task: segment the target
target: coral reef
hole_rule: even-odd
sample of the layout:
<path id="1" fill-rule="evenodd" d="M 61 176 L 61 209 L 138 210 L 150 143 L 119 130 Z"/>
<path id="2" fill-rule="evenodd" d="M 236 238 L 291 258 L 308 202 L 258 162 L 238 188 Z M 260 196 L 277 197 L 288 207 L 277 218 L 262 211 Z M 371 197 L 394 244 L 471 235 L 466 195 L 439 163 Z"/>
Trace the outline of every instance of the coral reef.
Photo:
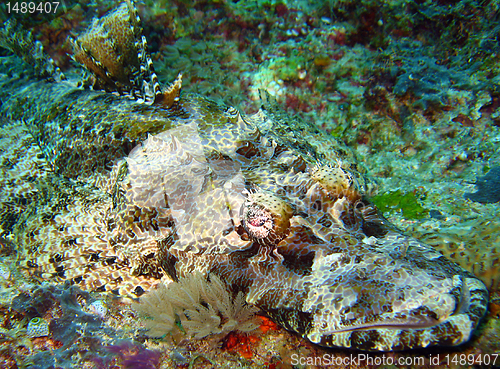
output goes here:
<path id="1" fill-rule="evenodd" d="M 92 313 L 98 316 L 102 319 L 104 319 L 108 313 L 108 309 L 106 303 L 102 300 L 96 300 L 92 302 L 86 307 L 87 311 Z"/>
<path id="2" fill-rule="evenodd" d="M 417 43 L 409 45 L 394 43 L 384 51 L 390 55 L 393 55 L 392 62 L 392 66 L 388 66 L 391 74 L 396 80 L 393 91 L 397 95 L 401 96 L 407 93 L 413 94 L 416 99 L 414 106 L 422 108 L 424 110 L 430 106 L 444 106 L 449 105 L 449 99 L 453 94 L 452 89 L 460 89 L 464 90 L 473 88 L 473 82 L 469 77 L 474 71 L 473 67 L 467 70 L 460 70 L 442 65 L 438 64 L 438 62 L 434 57 L 425 55 L 429 51 Z"/>
<path id="3" fill-rule="evenodd" d="M 47 194 L 31 204 L 39 210 L 17 224 L 16 241 L 23 246 L 22 264 L 33 276 L 71 281 L 91 290 L 114 290 L 122 294 L 141 294 L 168 277 L 176 280 L 198 271 L 204 274 L 215 273 L 235 290 L 245 293 L 245 302 L 263 310 L 276 322 L 320 345 L 382 350 L 410 348 L 421 345 L 458 344 L 467 340 L 486 309 L 485 287 L 478 280 L 415 240 L 395 232 L 363 197 L 368 185 L 352 155 L 342 143 L 325 134 L 313 124 L 288 115 L 267 93 L 262 92 L 262 109 L 254 115 L 244 116 L 235 109 L 218 105 L 207 99 L 192 95 L 183 95 L 174 111 L 120 100 L 137 115 L 138 122 L 159 120 L 156 128 L 170 127 L 151 135 L 108 169 L 89 171 L 85 182 L 70 180 L 54 173 L 42 183 Z M 220 298 L 211 301 L 208 293 L 204 305 L 186 306 L 184 326 L 198 337 L 235 328 L 242 299 L 236 296 L 235 308 Z M 397 335 L 385 328 L 384 321 L 396 319 L 412 324 L 415 305 L 434 312 L 443 323 L 408 331 L 402 327 Z M 455 314 L 452 279 L 459 279 L 471 294 L 466 308 Z M 326 296 L 347 290 L 352 291 L 353 300 L 343 300 L 350 305 L 337 304 Z M 85 103 L 102 93 L 68 87 L 74 99 L 78 94 Z M 364 332 L 366 315 L 377 316 L 376 336 Z M 62 163 L 74 161 L 61 150 L 51 151 L 54 162 L 63 170 Z M 87 134 L 80 136 L 83 148 L 88 139 L 105 153 L 111 147 Z M 407 275 L 417 275 L 411 289 L 422 291 L 417 295 L 399 293 L 401 288 L 407 288 Z M 112 132 L 123 123 L 119 118 L 101 122 Z M 114 147 L 130 144 L 126 136 L 114 135 Z M 49 126 L 61 124 L 57 115 L 50 121 L 37 111 L 40 120 Z M 359 305 L 346 320 L 337 320 L 351 304 Z M 82 107 L 72 100 L 68 107 L 73 113 Z M 214 307 L 232 319 L 222 322 Z M 50 141 L 54 136 L 35 136 L 39 142 Z M 371 278 L 359 280 L 356 276 L 360 270 Z M 324 266 L 333 262 L 338 266 L 325 272 Z M 128 121 L 129 129 L 146 127 Z M 173 315 L 166 312 L 167 321 L 173 325 Z M 118 98 L 102 100 L 104 106 Z M 62 100 L 68 92 L 61 88 Z M 384 279 L 388 273 L 392 275 L 390 282 Z M 57 104 L 61 97 L 54 97 L 52 102 Z M 384 280 L 383 291 L 377 283 Z"/>
<path id="4" fill-rule="evenodd" d="M 124 340 L 112 345 L 106 347 L 106 351 L 116 358 L 111 362 L 98 358 L 91 361 L 99 368 L 107 368 L 114 365 L 124 369 L 155 369 L 159 367 L 161 354 L 157 351 L 147 349 L 142 345 Z"/>
<path id="5" fill-rule="evenodd" d="M 244 98 L 240 85 L 240 81 L 232 72 L 239 61 L 238 54 L 232 54 L 227 50 L 215 44 L 208 44 L 202 41 L 194 41 L 188 38 L 179 38 L 174 44 L 165 46 L 161 51 L 157 52 L 154 56 L 158 61 L 159 66 L 157 70 L 160 81 L 164 82 L 171 81 L 181 72 L 187 79 L 184 85 L 186 91 L 202 94 L 215 100 L 221 102 L 230 103 L 237 106 L 241 103 Z"/>
<path id="6" fill-rule="evenodd" d="M 42 43 L 39 41 L 34 39 L 33 35 L 17 25 L 16 20 L 12 18 L 5 22 L 3 28 L 0 29 L 0 47 L 5 48 L 14 53 L 24 60 L 27 64 L 31 65 L 34 71 L 34 76 L 41 78 L 51 78 L 59 81 L 65 78 L 58 67 L 55 65 L 53 60 L 48 55 L 44 53 Z"/>
<path id="7" fill-rule="evenodd" d="M 9 341 L 10 348 L 2 363 L 14 360 L 20 366 L 30 366 L 45 368 L 56 366 L 66 368 L 100 364 L 103 369 L 119 363 L 123 365 L 130 363 L 128 367 L 132 368 L 134 363 L 147 362 L 158 358 L 158 354 L 147 349 L 139 342 L 131 340 L 131 331 L 125 327 L 116 310 L 105 320 L 100 316 L 87 312 L 85 306 L 95 297 L 73 286 L 61 285 L 59 286 L 43 286 L 33 287 L 17 294 L 11 302 L 9 312 L 5 317 L 1 330 L 3 335 L 0 339 L 0 345 Z M 2 312 L 4 307 L 2 302 Z"/>

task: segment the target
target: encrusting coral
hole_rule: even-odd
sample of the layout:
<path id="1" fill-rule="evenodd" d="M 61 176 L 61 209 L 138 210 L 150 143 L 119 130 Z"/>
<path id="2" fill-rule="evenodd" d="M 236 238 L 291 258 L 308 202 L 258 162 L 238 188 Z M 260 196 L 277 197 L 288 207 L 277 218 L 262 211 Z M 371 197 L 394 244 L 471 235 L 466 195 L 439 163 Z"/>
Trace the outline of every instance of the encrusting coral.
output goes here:
<path id="1" fill-rule="evenodd" d="M 234 295 L 217 275 L 210 273 L 208 281 L 200 272 L 180 279 L 179 283 L 159 284 L 157 288 L 142 296 L 139 303 L 133 303 L 134 309 L 148 317 L 144 321 L 148 337 L 160 337 L 179 328 L 178 323 L 190 335 L 197 339 L 213 334 L 223 334 L 235 330 L 243 332 L 249 332 L 259 327 L 258 322 L 254 314 L 259 310 L 255 307 L 247 304 L 244 295 L 241 291 Z"/>

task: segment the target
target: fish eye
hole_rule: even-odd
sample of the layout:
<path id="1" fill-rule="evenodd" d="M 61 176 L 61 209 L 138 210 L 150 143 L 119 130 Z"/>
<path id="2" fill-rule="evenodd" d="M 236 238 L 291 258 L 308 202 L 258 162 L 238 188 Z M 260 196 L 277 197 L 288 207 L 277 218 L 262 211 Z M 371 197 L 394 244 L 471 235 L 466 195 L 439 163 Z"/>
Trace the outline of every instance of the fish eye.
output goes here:
<path id="1" fill-rule="evenodd" d="M 288 235 L 290 224 L 290 219 L 293 213 L 292 208 L 282 199 L 272 194 L 262 191 L 249 193 L 247 199 L 243 205 L 241 211 L 241 220 L 244 228 L 250 237 L 259 243 L 264 244 L 276 244 Z"/>
<path id="2" fill-rule="evenodd" d="M 244 207 L 242 219 L 244 228 L 252 238 L 259 239 L 263 239 L 267 237 L 272 231 L 274 227 L 274 223 L 272 214 L 267 210 L 255 204 L 253 204 Z"/>

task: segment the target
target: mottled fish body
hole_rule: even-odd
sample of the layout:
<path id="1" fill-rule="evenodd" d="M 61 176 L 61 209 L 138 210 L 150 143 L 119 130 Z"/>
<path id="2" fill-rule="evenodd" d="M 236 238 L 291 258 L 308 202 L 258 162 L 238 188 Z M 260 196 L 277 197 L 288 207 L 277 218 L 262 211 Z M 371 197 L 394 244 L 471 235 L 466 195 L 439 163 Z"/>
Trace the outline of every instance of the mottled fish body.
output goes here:
<path id="1" fill-rule="evenodd" d="M 319 345 L 374 350 L 399 350 L 441 345 L 458 345 L 468 340 L 486 311 L 488 291 L 481 281 L 424 244 L 395 230 L 365 197 L 369 185 L 347 147 L 309 122 L 287 115 L 266 93 L 262 93 L 262 109 L 250 116 L 197 95 L 179 95 L 180 81 L 163 92 L 155 86 L 155 75 L 143 76 L 151 87 L 138 89 L 142 77 L 130 70 L 139 84 L 95 70 L 93 85 L 109 92 L 85 89 L 72 77 L 60 82 L 21 76 L 13 65 L 8 66 L 11 78 L 1 80 L 2 115 L 5 122 L 1 135 L 5 143 L 4 161 L 11 163 L 0 180 L 4 192 L 0 217 L 2 236 L 10 235 L 23 251 L 21 265 L 37 277 L 59 281 L 71 280 L 87 289 L 140 295 L 162 281 L 175 280 L 196 272 L 216 274 L 235 291 L 244 291 L 247 303 L 256 305 L 282 326 Z M 144 39 L 134 30 L 133 52 L 139 53 L 136 69 L 148 62 Z M 96 69 L 103 65 L 85 44 L 76 40 L 77 47 Z M 122 22 L 137 23 L 124 17 L 123 5 L 118 14 Z"/>

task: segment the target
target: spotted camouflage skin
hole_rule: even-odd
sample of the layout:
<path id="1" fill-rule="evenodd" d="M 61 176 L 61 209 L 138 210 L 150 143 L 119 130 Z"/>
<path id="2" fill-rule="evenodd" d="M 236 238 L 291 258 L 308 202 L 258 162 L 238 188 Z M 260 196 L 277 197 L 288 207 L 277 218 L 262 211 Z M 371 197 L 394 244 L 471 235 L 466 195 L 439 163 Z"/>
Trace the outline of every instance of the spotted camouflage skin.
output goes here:
<path id="1" fill-rule="evenodd" d="M 71 280 L 87 289 L 139 295 L 163 281 L 176 280 L 195 271 L 218 274 L 234 291 L 245 291 L 247 303 L 255 304 L 279 324 L 318 345 L 374 350 L 399 350 L 441 345 L 458 345 L 468 340 L 486 310 L 488 293 L 482 282 L 426 245 L 395 230 L 364 196 L 369 186 L 347 147 L 309 122 L 287 115 L 266 93 L 262 93 L 262 108 L 250 117 L 197 95 L 184 95 L 172 108 L 138 103 L 126 97 L 80 88 L 72 78 L 58 83 L 32 79 L 29 75 L 15 73 L 16 63 L 5 66 L 14 77 L 0 81 L 2 127 L 0 131 L 2 172 L 0 183 L 3 191 L 0 214 L 1 236 L 11 238 L 20 247 L 20 266 L 39 279 Z"/>

